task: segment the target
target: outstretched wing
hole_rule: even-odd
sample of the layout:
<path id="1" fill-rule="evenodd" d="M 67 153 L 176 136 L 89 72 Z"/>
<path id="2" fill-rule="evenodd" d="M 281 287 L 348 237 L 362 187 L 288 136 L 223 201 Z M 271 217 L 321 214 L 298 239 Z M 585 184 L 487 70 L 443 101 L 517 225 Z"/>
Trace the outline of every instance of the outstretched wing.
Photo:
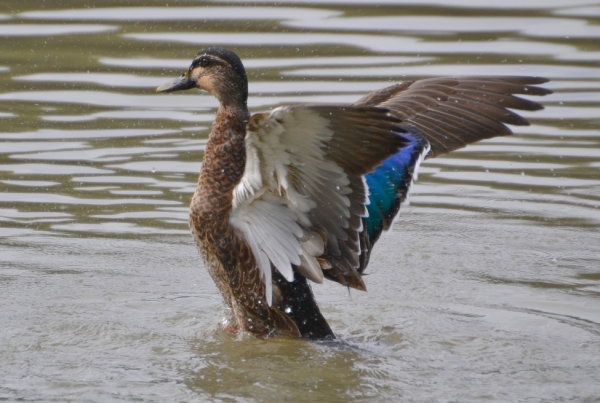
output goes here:
<path id="1" fill-rule="evenodd" d="M 425 79 L 414 82 L 403 82 L 371 93 L 354 104 L 361 106 L 377 106 L 389 109 L 393 115 L 402 120 L 404 125 L 413 129 L 428 140 L 431 146 L 428 158 L 443 155 L 477 141 L 498 136 L 513 134 L 506 124 L 517 125 L 529 125 L 528 120 L 508 109 L 535 111 L 544 108 L 538 103 L 515 96 L 514 94 L 541 96 L 553 93 L 549 90 L 534 85 L 545 83 L 548 79 L 539 77 L 501 76 L 466 76 L 464 77 L 448 77 Z"/>
<path id="2" fill-rule="evenodd" d="M 480 140 L 512 133 L 506 124 L 527 125 L 528 121 L 509 109 L 532 110 L 542 109 L 541 104 L 514 96 L 514 94 L 545 95 L 552 92 L 534 85 L 548 81 L 538 77 L 447 77 L 400 83 L 369 94 L 350 107 L 330 106 L 305 106 L 279 108 L 268 114 L 254 115 L 248 125 L 246 138 L 247 156 L 245 175 L 234 191 L 234 208 L 230 217 L 231 224 L 240 231 L 250 246 L 265 280 L 268 303 L 272 303 L 272 266 L 291 282 L 295 270 L 313 281 L 320 282 L 325 277 L 357 289 L 366 289 L 361 276 L 367 265 L 372 247 L 383 231 L 389 228 L 407 194 L 422 158 L 442 155 Z"/>
<path id="3" fill-rule="evenodd" d="M 247 126 L 246 143 L 246 166 L 244 176 L 234 191 L 233 211 L 230 216 L 230 224 L 240 231 L 253 253 L 266 285 L 266 293 L 269 306 L 273 303 L 272 280 L 272 266 L 289 281 L 293 279 L 294 269 L 313 281 L 322 282 L 323 270 L 354 270 L 360 265 L 361 243 L 359 235 L 363 230 L 363 219 L 367 214 L 368 194 L 364 175 L 369 173 L 384 160 L 410 144 L 410 138 L 404 135 L 407 131 L 399 126 L 399 120 L 391 116 L 387 110 L 373 107 L 339 106 L 314 106 L 280 107 L 270 113 L 254 115 Z"/>
<path id="4" fill-rule="evenodd" d="M 450 77 L 434 78 L 396 84 L 371 93 L 354 104 L 360 106 L 378 106 L 388 109 L 391 114 L 402 120 L 402 126 L 408 130 L 407 136 L 412 139 L 409 144 L 365 177 L 370 191 L 369 216 L 363 219 L 367 230 L 361 234 L 361 263 L 357 273 L 362 273 L 367 265 L 372 247 L 383 231 L 388 229 L 407 195 L 420 161 L 425 156 L 429 158 L 443 155 L 472 143 L 484 139 L 513 134 L 506 124 L 517 125 L 529 125 L 527 120 L 509 109 L 536 111 L 544 108 L 540 104 L 513 95 L 518 94 L 537 96 L 551 94 L 550 90 L 535 86 L 549 81 L 542 77 L 480 76 L 476 77 Z"/>

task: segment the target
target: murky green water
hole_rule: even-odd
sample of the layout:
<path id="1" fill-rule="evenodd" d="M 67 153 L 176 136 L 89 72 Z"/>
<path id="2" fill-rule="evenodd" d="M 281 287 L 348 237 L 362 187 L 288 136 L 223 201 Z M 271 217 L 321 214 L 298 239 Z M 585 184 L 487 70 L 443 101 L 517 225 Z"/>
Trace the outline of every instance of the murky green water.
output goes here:
<path id="1" fill-rule="evenodd" d="M 382 0 L 376 6 L 368 0 L 267 1 L 251 7 L 245 1 L 172 3 L 97 1 L 92 9 L 78 1 L 30 2 L 2 0 L 0 14 L 0 400 L 101 402 L 266 401 L 547 402 L 600 401 L 600 0 L 503 1 L 479 0 L 422 1 Z M 197 50 L 213 45 L 229 46 L 242 57 L 249 72 L 252 111 L 265 110 L 286 102 L 352 102 L 367 92 L 400 80 L 442 75 L 510 74 L 547 76 L 555 94 L 544 99 L 545 111 L 525 114 L 535 125 L 517 129 L 514 137 L 489 140 L 443 158 L 427 161 L 393 230 L 377 244 L 366 280 L 370 293 L 350 292 L 334 283 L 313 287 L 323 311 L 342 342 L 318 343 L 294 340 L 258 340 L 248 336 L 233 339 L 217 330 L 226 314 L 221 298 L 201 264 L 187 227 L 187 214 L 216 102 L 211 96 L 194 91 L 168 96 L 154 94 L 155 87 L 184 70 Z"/>

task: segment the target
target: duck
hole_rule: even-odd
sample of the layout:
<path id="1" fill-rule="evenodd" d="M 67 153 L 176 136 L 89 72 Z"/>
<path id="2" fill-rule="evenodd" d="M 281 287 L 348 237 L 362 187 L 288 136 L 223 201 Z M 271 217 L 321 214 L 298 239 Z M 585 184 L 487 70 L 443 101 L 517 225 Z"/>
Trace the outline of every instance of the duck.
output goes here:
<path id="1" fill-rule="evenodd" d="M 208 139 L 196 188 L 190 207 L 190 229 L 206 268 L 231 311 L 231 318 L 224 331 L 236 334 L 247 332 L 262 338 L 281 337 L 320 339 L 336 339 L 335 335 L 316 302 L 311 283 L 322 284 L 326 279 L 356 290 L 366 291 L 364 276 L 374 246 L 381 235 L 390 228 L 408 194 L 421 162 L 425 159 L 437 157 L 483 139 L 513 134 L 508 125 L 529 125 L 529 121 L 512 110 L 536 111 L 544 108 L 541 104 L 516 95 L 543 96 L 552 92 L 538 85 L 547 82 L 547 78 L 518 76 L 471 76 L 428 78 L 397 83 L 370 93 L 351 104 L 307 104 L 280 106 L 268 112 L 250 114 L 248 107 L 248 78 L 241 59 L 232 50 L 212 46 L 199 52 L 181 76 L 158 87 L 157 92 L 166 93 L 197 88 L 211 94 L 220 102 Z"/>

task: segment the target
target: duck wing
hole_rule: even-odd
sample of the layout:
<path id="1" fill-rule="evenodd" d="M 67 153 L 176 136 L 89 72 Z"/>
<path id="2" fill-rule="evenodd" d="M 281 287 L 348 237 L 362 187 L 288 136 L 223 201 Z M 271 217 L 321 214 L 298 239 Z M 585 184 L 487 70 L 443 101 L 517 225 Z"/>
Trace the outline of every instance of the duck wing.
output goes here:
<path id="1" fill-rule="evenodd" d="M 390 157 L 366 177 L 369 193 L 368 217 L 362 218 L 366 229 L 361 235 L 361 263 L 357 271 L 362 274 L 368 263 L 372 247 L 383 232 L 389 228 L 401 205 L 407 196 L 411 181 L 415 179 L 420 157 L 424 148 L 430 148 L 425 158 L 441 156 L 479 140 L 513 134 L 506 124 L 517 125 L 530 125 L 527 120 L 509 109 L 533 111 L 543 109 L 541 104 L 513 95 L 518 94 L 540 96 L 551 94 L 550 90 L 534 85 L 548 82 L 543 77 L 486 76 L 450 77 L 434 78 L 396 84 L 371 93 L 357 101 L 354 106 L 376 106 L 388 109 L 393 116 L 401 119 L 402 125 L 412 137 L 412 142 L 395 155 Z"/>
<path id="2" fill-rule="evenodd" d="M 241 231 L 252 250 L 267 286 L 268 302 L 272 303 L 271 268 L 275 268 L 288 282 L 293 280 L 295 271 L 316 282 L 321 282 L 324 277 L 360 290 L 366 290 L 362 275 L 368 264 L 371 250 L 383 231 L 389 229 L 409 191 L 421 161 L 426 157 L 440 156 L 479 140 L 513 133 L 506 125 L 528 125 L 529 121 L 509 109 L 538 110 L 543 108 L 540 104 L 518 97 L 513 94 L 546 95 L 552 91 L 536 86 L 549 80 L 538 77 L 447 77 L 400 83 L 369 94 L 351 106 L 300 106 L 279 108 L 268 114 L 254 115 L 248 125 L 246 138 L 247 158 L 245 175 L 235 190 L 231 224 Z"/>
<path id="3" fill-rule="evenodd" d="M 543 109 L 539 103 L 518 97 L 513 94 L 541 96 L 553 93 L 549 90 L 534 85 L 545 83 L 548 79 L 540 77 L 500 76 L 464 76 L 423 79 L 418 81 L 400 83 L 371 93 L 357 101 L 354 105 L 363 106 L 377 106 L 389 109 L 393 115 L 402 120 L 404 125 L 411 127 L 425 138 L 431 146 L 431 150 L 427 158 L 440 156 L 480 140 L 513 133 L 505 124 L 518 125 L 529 125 L 529 121 L 509 109 L 533 111 Z"/>
<path id="4" fill-rule="evenodd" d="M 239 232 L 250 247 L 265 283 L 268 304 L 278 303 L 277 290 L 273 290 L 273 267 L 289 282 L 293 281 L 295 272 L 317 282 L 322 282 L 324 275 L 348 285 L 345 277 L 353 278 L 355 288 L 365 288 L 356 269 L 360 267 L 361 239 L 369 201 L 368 186 L 364 176 L 370 173 L 386 159 L 413 145 L 414 139 L 386 109 L 368 106 L 304 105 L 278 108 L 269 113 L 254 115 L 246 126 L 246 163 L 244 175 L 234 190 L 233 208 L 229 221 Z M 341 278 L 335 273 L 346 273 Z"/>

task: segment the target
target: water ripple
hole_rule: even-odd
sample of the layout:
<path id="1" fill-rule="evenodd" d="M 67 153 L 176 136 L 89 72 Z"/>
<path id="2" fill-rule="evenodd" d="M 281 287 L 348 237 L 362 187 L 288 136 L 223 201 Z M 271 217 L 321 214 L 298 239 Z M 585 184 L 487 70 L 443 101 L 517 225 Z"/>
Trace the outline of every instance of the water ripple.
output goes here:
<path id="1" fill-rule="evenodd" d="M 137 7 L 125 8 L 121 7 L 115 8 L 95 8 L 26 12 L 18 14 L 19 18 L 30 19 L 73 21 L 175 21 L 187 20 L 192 21 L 198 20 L 202 21 L 213 20 L 241 20 L 245 21 L 258 20 L 265 20 L 314 19 L 338 16 L 342 12 L 317 9 L 304 8 L 266 7 L 208 7 Z"/>
<path id="2" fill-rule="evenodd" d="M 41 25 L 43 24 L 22 24 L 14 25 L 0 24 L 0 37 L 32 37 L 39 36 L 43 37 L 48 36 L 62 35 L 83 34 L 94 34 L 114 31 L 120 28 L 115 26 L 101 25 L 87 25 L 65 24 Z"/>
<path id="3" fill-rule="evenodd" d="M 576 52 L 576 48 L 572 46 L 528 41 L 483 41 L 479 42 L 463 41 L 459 42 L 449 41 L 444 43 L 434 42 L 425 42 L 416 38 L 380 35 L 324 34 L 308 33 L 304 34 L 296 33 L 222 33 L 216 34 L 208 33 L 204 34 L 194 33 L 142 33 L 140 34 L 124 34 L 124 38 L 146 41 L 197 44 L 213 43 L 224 46 L 230 45 L 243 46 L 300 46 L 323 45 L 343 45 L 351 47 L 359 47 L 377 52 L 393 52 L 415 54 L 451 54 L 455 53 L 472 54 L 488 53 L 493 54 L 536 55 L 553 55 Z"/>

